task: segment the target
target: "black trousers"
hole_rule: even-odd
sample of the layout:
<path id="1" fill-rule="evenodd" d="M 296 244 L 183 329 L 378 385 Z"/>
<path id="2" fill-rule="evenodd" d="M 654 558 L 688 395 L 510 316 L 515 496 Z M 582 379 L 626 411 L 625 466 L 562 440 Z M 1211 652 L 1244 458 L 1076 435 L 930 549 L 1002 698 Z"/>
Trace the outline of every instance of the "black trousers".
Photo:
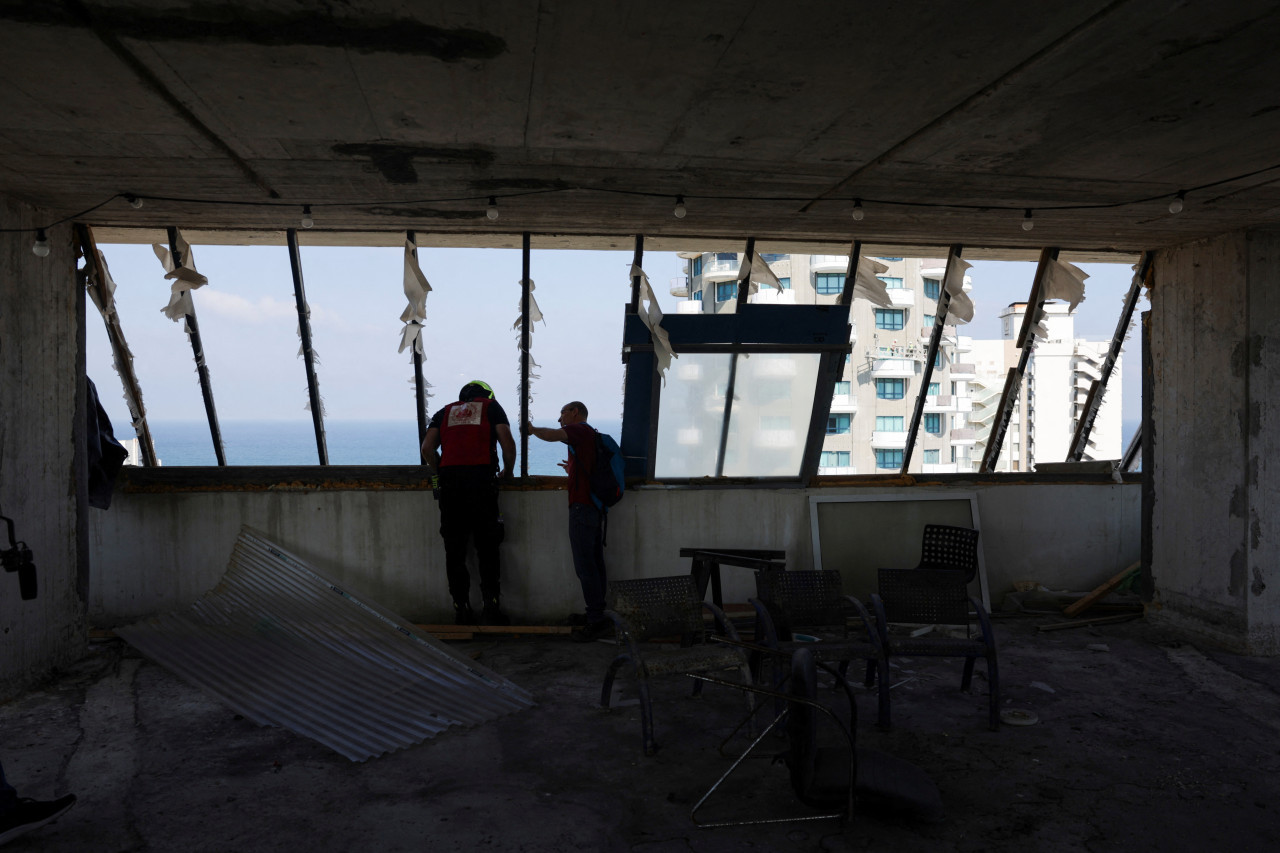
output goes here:
<path id="1" fill-rule="evenodd" d="M 446 467 L 439 471 L 440 489 L 439 505 L 441 521 L 440 531 L 444 543 L 448 584 L 454 602 L 469 602 L 470 579 L 466 561 L 469 543 L 474 541 L 478 560 L 481 592 L 484 601 L 497 600 L 500 595 L 500 569 L 498 531 L 498 485 L 492 474 L 469 471 L 452 472 Z"/>

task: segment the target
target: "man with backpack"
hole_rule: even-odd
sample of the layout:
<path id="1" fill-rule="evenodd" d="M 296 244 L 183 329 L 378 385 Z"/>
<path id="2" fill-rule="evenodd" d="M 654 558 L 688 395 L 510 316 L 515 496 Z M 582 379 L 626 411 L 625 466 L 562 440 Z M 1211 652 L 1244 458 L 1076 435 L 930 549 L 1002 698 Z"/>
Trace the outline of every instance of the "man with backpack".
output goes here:
<path id="1" fill-rule="evenodd" d="M 613 631 L 612 623 L 604 614 L 607 582 L 603 546 L 604 507 L 598 506 L 592 490 L 592 475 L 597 467 L 597 449 L 599 434 L 587 422 L 588 410 L 583 403 L 574 400 L 561 409 L 559 418 L 560 428 L 542 428 L 524 424 L 525 432 L 547 442 L 564 442 L 569 448 L 569 459 L 561 464 L 568 473 L 569 539 L 575 570 L 580 582 L 586 607 L 585 623 L 572 631 L 571 638 L 577 642 L 588 642 L 608 635 Z"/>

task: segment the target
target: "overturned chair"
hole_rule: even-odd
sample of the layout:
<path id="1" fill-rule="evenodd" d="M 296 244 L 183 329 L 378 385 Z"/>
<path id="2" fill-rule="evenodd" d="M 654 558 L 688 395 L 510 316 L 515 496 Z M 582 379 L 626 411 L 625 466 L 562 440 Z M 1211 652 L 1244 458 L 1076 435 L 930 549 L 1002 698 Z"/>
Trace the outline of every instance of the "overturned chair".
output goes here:
<path id="1" fill-rule="evenodd" d="M 970 691 L 975 661 L 979 658 L 986 660 L 989 702 L 989 726 L 993 731 L 999 728 L 999 689 L 997 651 L 990 618 L 980 601 L 968 595 L 968 587 L 978 570 L 977 550 L 978 530 L 938 525 L 925 525 L 921 562 L 913 569 L 879 569 L 878 574 L 879 591 L 871 597 L 882 646 L 888 660 L 898 657 L 961 657 L 965 659 L 960 689 Z M 962 628 L 963 636 L 940 636 L 914 631 L 906 635 L 890 632 L 890 624 L 918 625 L 927 628 Z M 973 624 L 975 617 L 978 624 L 976 634 Z M 888 724 L 886 707 L 883 723 Z"/>
<path id="2" fill-rule="evenodd" d="M 940 821 L 943 811 L 940 792 L 926 772 L 913 764 L 878 750 L 860 749 L 856 746 L 857 709 L 853 693 L 844 679 L 835 676 L 848 700 L 849 719 L 847 728 L 832 709 L 817 701 L 817 668 L 832 671 L 828 665 L 817 663 L 811 648 L 799 648 L 791 656 L 790 669 L 781 691 L 757 686 L 743 686 L 702 674 L 693 677 L 784 701 L 783 706 L 772 721 L 690 810 L 693 821 L 703 828 L 835 818 L 847 821 L 856 810 L 928 822 Z M 700 821 L 698 814 L 721 786 L 781 725 L 788 739 L 781 757 L 789 769 L 790 785 L 799 802 L 820 813 L 807 812 L 790 816 L 711 821 Z M 832 722 L 825 730 L 836 734 L 834 746 L 819 745 L 819 720 L 824 717 Z"/>
<path id="3" fill-rule="evenodd" d="M 757 614 L 755 642 L 785 654 L 787 658 L 797 649 L 809 647 L 819 663 L 838 663 L 840 677 L 845 679 L 850 663 L 866 661 L 864 684 L 871 689 L 879 676 L 878 725 L 887 728 L 889 720 L 888 666 L 879 631 L 863 604 L 855 598 L 844 594 L 840 573 L 834 570 L 758 570 L 756 574 L 756 597 L 749 600 Z M 819 634 L 835 634 L 834 638 L 823 637 L 821 642 L 811 643 L 795 639 L 797 631 Z M 857 618 L 862 624 L 851 633 L 848 626 L 849 617 Z M 753 656 L 753 671 L 759 671 L 760 654 Z M 775 686 L 782 682 L 781 671 L 776 669 Z"/>
<path id="4" fill-rule="evenodd" d="M 619 641 L 626 649 L 611 662 L 604 679 L 600 706 L 610 708 L 614 678 L 623 665 L 629 665 L 636 675 L 640 696 L 643 744 L 645 755 L 653 755 L 658 747 L 654 738 L 649 682 L 651 678 L 669 675 L 686 675 L 736 669 L 740 672 L 745 685 L 751 685 L 751 675 L 747 655 L 741 648 L 710 642 L 703 616 L 704 608 L 713 614 L 717 634 L 738 642 L 737 631 L 719 608 L 700 599 L 694 577 L 688 574 L 609 582 L 606 615 L 614 622 Z M 642 645 L 647 640 L 660 637 L 679 637 L 681 648 L 667 650 Z M 701 693 L 702 681 L 694 681 L 693 695 Z M 748 694 L 748 709 L 754 709 L 754 696 Z"/>

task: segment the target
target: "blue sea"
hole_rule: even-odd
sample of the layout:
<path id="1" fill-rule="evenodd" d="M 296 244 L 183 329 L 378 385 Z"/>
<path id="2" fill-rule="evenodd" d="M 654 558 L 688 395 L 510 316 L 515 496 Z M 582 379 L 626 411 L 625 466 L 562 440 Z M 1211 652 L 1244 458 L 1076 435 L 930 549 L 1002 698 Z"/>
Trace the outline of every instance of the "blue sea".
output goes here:
<path id="1" fill-rule="evenodd" d="M 227 465 L 316 465 L 319 460 L 312 421 L 232 421 L 220 421 Z M 351 421 L 325 420 L 325 432 L 330 465 L 419 465 L 416 421 Z M 155 421 L 151 425 L 156 452 L 163 466 L 214 466 L 216 461 L 207 421 Z M 547 442 L 529 437 L 529 474 L 563 476 L 557 463 L 565 458 L 566 448 L 563 444 Z M 621 425 L 617 420 L 592 422 L 593 426 L 619 439 Z M 520 461 L 517 456 L 516 473 L 520 474 Z M 519 453 L 520 438 L 517 432 L 515 437 Z M 128 437 L 128 427 L 120 437 Z"/>

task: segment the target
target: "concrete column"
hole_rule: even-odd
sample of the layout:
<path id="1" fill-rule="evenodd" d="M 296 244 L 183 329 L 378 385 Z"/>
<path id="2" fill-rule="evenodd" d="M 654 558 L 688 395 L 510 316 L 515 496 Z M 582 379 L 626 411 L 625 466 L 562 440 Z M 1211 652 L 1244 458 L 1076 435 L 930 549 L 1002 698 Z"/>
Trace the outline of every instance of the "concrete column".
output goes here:
<path id="1" fill-rule="evenodd" d="M 1161 251 L 1156 258 L 1156 285 L 1152 295 L 1152 352 L 1154 383 L 1152 398 L 1154 505 L 1152 511 L 1152 567 L 1159 620 L 1231 649 L 1252 654 L 1280 655 L 1280 520 L 1273 508 L 1280 493 L 1280 297 L 1280 229 L 1241 231 Z"/>
<path id="2" fill-rule="evenodd" d="M 48 231 L 52 252 L 43 259 L 32 254 L 33 233 L 0 233 L 0 512 L 14 519 L 17 535 L 33 551 L 39 590 L 36 600 L 21 601 L 17 575 L 0 571 L 0 698 L 8 697 L 25 684 L 82 655 L 85 647 L 84 599 L 87 593 L 87 524 L 83 451 L 84 421 L 84 290 L 76 286 L 71 225 L 61 225 Z M 40 212 L 0 196 L 0 229 L 35 227 L 45 219 Z"/>

